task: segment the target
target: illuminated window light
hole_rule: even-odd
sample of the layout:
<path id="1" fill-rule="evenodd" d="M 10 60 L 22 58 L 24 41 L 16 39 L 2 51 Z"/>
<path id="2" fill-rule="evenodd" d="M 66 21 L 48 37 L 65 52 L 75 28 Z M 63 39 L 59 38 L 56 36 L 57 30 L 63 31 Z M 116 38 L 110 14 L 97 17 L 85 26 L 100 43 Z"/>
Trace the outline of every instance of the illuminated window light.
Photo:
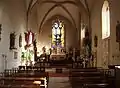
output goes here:
<path id="1" fill-rule="evenodd" d="M 64 47 L 64 25 L 62 21 L 61 21 L 58 20 L 54 22 L 52 28 L 52 44 L 51 42 L 52 46 L 53 47 Z M 59 38 L 61 42 L 58 42 Z M 60 35 L 61 35 L 61 36 L 60 37 Z M 57 45 L 56 46 L 56 44 L 57 44 Z"/>
<path id="2" fill-rule="evenodd" d="M 85 38 L 85 29 L 82 29 L 81 32 L 81 40 Z"/>
<path id="3" fill-rule="evenodd" d="M 102 10 L 102 39 L 108 38 L 110 35 L 110 16 L 109 5 L 108 1 L 104 1 L 103 7 Z"/>

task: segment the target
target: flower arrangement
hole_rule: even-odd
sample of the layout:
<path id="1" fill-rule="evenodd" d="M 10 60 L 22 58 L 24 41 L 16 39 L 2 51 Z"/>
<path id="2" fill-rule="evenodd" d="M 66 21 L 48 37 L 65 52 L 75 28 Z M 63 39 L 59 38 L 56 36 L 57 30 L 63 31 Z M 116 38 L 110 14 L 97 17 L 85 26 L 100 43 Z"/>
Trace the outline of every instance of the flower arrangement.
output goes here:
<path id="1" fill-rule="evenodd" d="M 34 54 L 32 50 L 27 51 L 23 52 L 22 51 L 21 59 L 21 63 L 24 63 L 31 62 L 32 58 L 32 57 Z"/>

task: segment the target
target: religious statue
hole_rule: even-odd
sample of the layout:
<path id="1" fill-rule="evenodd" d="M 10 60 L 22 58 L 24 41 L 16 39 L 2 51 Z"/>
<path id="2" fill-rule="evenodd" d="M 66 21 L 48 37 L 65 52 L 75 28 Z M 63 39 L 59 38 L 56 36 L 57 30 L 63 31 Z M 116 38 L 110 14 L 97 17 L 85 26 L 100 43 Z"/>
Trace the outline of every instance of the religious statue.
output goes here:
<path id="1" fill-rule="evenodd" d="M 52 53 L 52 49 L 50 47 L 49 52 L 50 56 Z"/>
<path id="2" fill-rule="evenodd" d="M 86 29 L 85 34 L 84 42 L 84 46 L 85 48 L 86 54 L 88 57 L 89 58 L 91 54 L 91 41 L 88 29 Z"/>
<path id="3" fill-rule="evenodd" d="M 95 34 L 94 39 L 94 47 L 97 47 L 98 42 L 98 38 Z"/>
<path id="4" fill-rule="evenodd" d="M 117 20 L 116 31 L 116 42 L 120 42 L 120 22 L 118 21 Z"/>
<path id="5" fill-rule="evenodd" d="M 20 33 L 19 38 L 19 47 L 22 47 L 22 35 Z"/>
<path id="6" fill-rule="evenodd" d="M 31 30 L 26 32 L 25 33 L 25 37 L 26 47 L 28 47 L 33 43 L 34 39 L 34 34 Z"/>
<path id="7" fill-rule="evenodd" d="M 86 29 L 85 34 L 84 42 L 84 46 L 87 46 L 89 43 L 90 42 L 88 29 Z"/>
<path id="8" fill-rule="evenodd" d="M 10 34 L 10 50 L 13 49 L 15 49 L 15 32 L 11 33 Z"/>
<path id="9" fill-rule="evenodd" d="M 37 61 L 37 49 L 36 42 L 37 44 L 36 40 L 36 38 L 33 42 L 34 50 L 34 60 Z"/>
<path id="10" fill-rule="evenodd" d="M 46 50 L 45 45 L 42 49 L 44 55 L 46 52 Z"/>

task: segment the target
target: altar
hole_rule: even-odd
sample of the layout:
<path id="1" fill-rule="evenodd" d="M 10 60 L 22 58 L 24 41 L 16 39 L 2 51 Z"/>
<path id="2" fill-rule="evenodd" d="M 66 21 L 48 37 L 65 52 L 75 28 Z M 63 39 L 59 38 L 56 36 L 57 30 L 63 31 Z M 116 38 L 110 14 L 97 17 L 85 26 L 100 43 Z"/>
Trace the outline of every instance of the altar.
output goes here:
<path id="1" fill-rule="evenodd" d="M 50 59 L 53 60 L 64 60 L 66 57 L 66 55 L 64 54 L 51 54 Z"/>
<path id="2" fill-rule="evenodd" d="M 58 47 L 55 51 L 54 49 L 51 55 L 50 54 L 50 59 L 53 60 L 65 60 L 66 56 L 66 55 L 61 48 Z"/>

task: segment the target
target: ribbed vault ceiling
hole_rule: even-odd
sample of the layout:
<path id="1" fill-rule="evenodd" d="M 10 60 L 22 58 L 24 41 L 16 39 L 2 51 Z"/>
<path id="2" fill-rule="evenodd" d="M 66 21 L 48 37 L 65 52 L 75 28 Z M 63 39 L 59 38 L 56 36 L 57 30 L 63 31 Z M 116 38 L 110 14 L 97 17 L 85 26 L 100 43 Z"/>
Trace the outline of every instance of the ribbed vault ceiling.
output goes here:
<path id="1" fill-rule="evenodd" d="M 85 18 L 84 15 L 85 17 L 85 13 L 89 15 L 89 13 L 91 9 L 93 6 L 95 0 L 27 0 L 27 13 L 28 15 L 37 4 L 38 19 L 39 29 L 41 29 L 45 22 L 53 16 L 55 15 L 59 15 L 63 16 L 68 19 L 72 23 L 74 27 L 78 28 L 79 24 L 78 25 L 79 21 L 80 15 L 83 15 L 83 18 Z"/>
<path id="2" fill-rule="evenodd" d="M 32 5 L 33 7 L 35 3 L 39 1 L 42 1 L 40 2 L 45 1 L 59 1 L 57 2 L 62 1 L 72 1 L 82 3 L 85 8 L 87 9 L 87 7 L 85 1 L 87 2 L 88 6 L 88 7 L 90 10 L 93 6 L 95 2 L 95 0 L 26 0 L 27 8 L 32 8 Z"/>

